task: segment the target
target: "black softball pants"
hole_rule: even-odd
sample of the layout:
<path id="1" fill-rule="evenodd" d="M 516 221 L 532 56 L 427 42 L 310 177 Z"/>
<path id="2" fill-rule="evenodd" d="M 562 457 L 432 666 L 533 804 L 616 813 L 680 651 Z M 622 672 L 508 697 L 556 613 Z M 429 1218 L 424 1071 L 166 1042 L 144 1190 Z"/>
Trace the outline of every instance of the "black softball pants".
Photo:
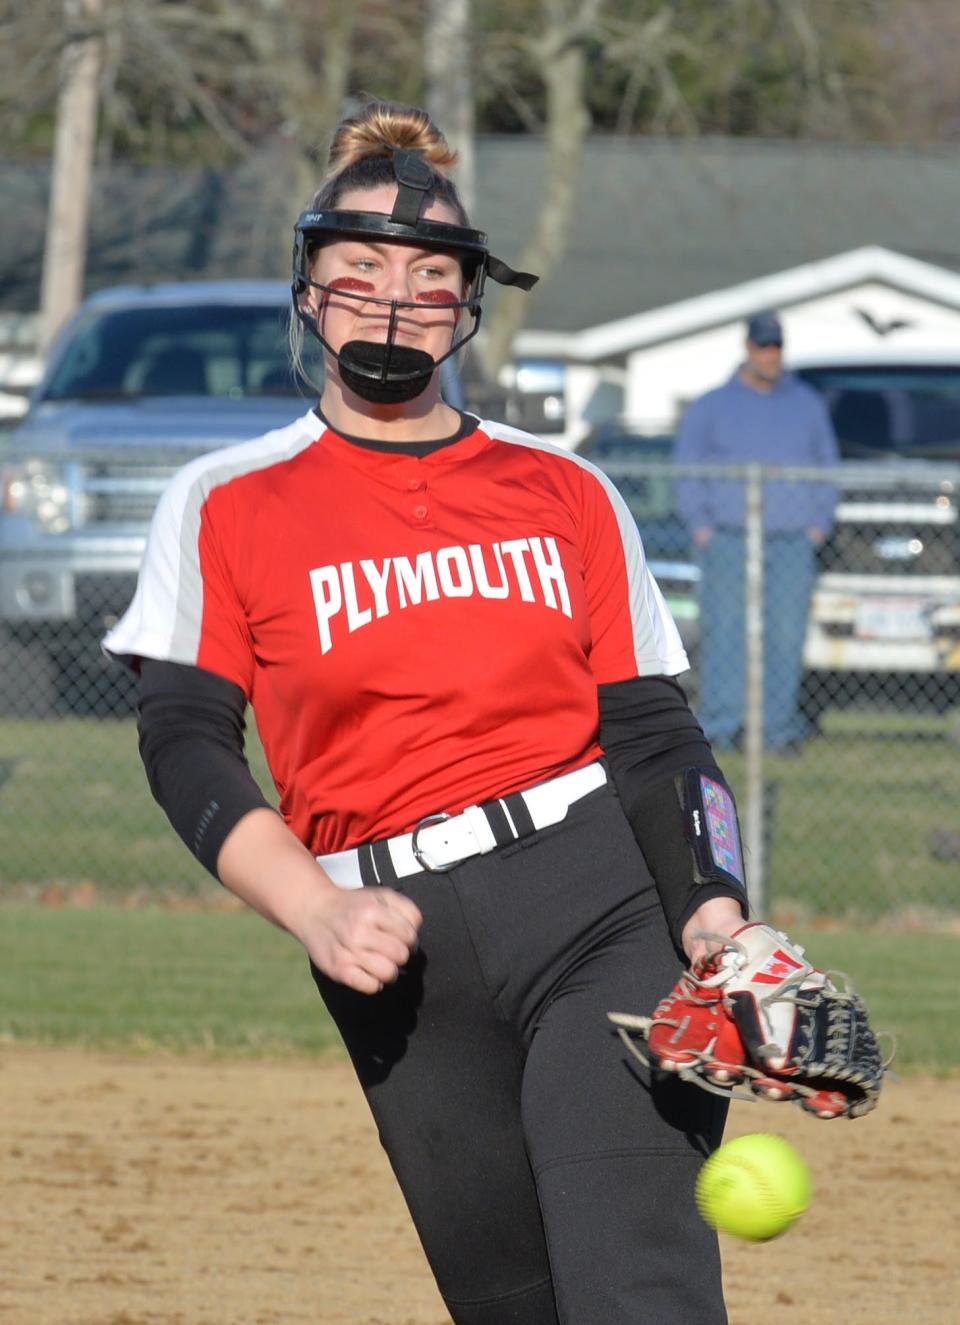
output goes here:
<path id="1" fill-rule="evenodd" d="M 316 983 L 347 1047 L 454 1325 L 721 1325 L 725 1322 L 717 1240 L 695 1211 L 694 1182 L 704 1158 L 721 1140 L 727 1102 L 677 1080 L 653 1081 L 626 1052 L 606 1018 L 607 1011 L 649 1011 L 670 988 L 680 969 L 650 876 L 612 787 L 604 787 L 572 806 L 564 822 L 490 855 L 470 859 L 446 874 L 422 874 L 391 885 L 413 898 L 424 914 L 420 948 L 396 983 L 374 997 L 357 994 L 314 971 Z"/>

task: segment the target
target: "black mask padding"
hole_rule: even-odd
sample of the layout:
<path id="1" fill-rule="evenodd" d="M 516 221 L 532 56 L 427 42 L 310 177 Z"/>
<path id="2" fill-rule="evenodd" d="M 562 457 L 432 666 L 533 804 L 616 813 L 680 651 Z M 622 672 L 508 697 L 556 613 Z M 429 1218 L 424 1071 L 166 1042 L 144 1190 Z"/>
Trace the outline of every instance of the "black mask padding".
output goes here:
<path id="1" fill-rule="evenodd" d="M 417 397 L 428 387 L 437 363 L 427 352 L 411 348 L 357 340 L 345 343 L 338 356 L 340 375 L 345 385 L 361 398 L 377 404 L 393 404 L 404 403 Z M 401 380 L 389 380 L 386 376 L 387 371 L 403 375 Z"/>

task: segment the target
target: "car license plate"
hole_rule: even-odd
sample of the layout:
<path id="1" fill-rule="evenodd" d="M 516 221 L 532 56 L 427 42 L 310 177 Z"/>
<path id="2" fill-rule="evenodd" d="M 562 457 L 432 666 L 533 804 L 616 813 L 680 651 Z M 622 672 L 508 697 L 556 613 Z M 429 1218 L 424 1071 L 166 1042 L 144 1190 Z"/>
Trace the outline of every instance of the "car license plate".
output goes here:
<path id="1" fill-rule="evenodd" d="M 932 638 L 932 632 L 929 613 L 929 605 L 924 599 L 892 599 L 876 598 L 859 602 L 856 607 L 854 629 L 855 635 L 862 639 L 899 640 L 928 640 Z"/>

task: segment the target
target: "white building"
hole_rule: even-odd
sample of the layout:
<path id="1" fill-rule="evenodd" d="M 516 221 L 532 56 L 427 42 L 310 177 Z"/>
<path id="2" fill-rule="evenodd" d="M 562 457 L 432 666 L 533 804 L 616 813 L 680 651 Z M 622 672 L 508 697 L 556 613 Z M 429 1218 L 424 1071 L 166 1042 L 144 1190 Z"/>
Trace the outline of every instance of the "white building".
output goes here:
<path id="1" fill-rule="evenodd" d="M 960 273 L 871 245 L 583 330 L 558 332 L 523 330 L 516 342 L 518 363 L 563 365 L 566 429 L 556 440 L 573 448 L 598 424 L 619 418 L 636 431 L 653 434 L 672 431 L 686 403 L 727 378 L 742 360 L 745 320 L 757 312 L 775 308 L 784 322 L 786 363 L 799 365 L 822 358 L 855 360 L 960 358 Z"/>

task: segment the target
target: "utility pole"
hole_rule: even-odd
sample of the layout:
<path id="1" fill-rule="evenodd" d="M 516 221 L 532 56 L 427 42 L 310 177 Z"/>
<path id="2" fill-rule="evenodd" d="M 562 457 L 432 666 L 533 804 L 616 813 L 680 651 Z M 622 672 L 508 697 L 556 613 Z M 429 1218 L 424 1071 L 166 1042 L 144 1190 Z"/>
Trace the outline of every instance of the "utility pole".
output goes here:
<path id="1" fill-rule="evenodd" d="M 40 352 L 44 354 L 57 330 L 79 303 L 83 292 L 92 170 L 98 110 L 98 83 L 102 54 L 101 24 L 104 0 L 62 0 L 66 43 L 62 58 L 40 300 Z"/>

